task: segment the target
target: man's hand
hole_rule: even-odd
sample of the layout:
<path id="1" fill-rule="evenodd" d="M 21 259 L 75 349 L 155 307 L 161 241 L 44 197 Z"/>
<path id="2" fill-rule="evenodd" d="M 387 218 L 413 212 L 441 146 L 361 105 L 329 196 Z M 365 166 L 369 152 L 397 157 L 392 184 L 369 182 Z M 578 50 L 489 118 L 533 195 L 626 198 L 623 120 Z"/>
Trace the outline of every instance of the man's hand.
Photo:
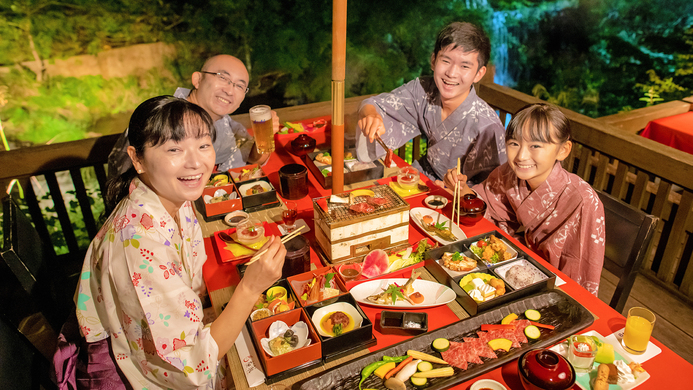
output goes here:
<path id="1" fill-rule="evenodd" d="M 277 114 L 274 110 L 271 110 L 272 119 L 273 127 L 273 133 L 275 134 L 279 132 L 280 130 L 280 123 L 279 118 Z"/>
<path id="2" fill-rule="evenodd" d="M 375 141 L 376 135 L 380 136 L 385 133 L 385 129 L 382 117 L 377 111 L 375 107 L 371 105 L 365 105 L 359 112 L 359 118 L 358 125 L 364 135 L 368 138 L 371 143 Z"/>

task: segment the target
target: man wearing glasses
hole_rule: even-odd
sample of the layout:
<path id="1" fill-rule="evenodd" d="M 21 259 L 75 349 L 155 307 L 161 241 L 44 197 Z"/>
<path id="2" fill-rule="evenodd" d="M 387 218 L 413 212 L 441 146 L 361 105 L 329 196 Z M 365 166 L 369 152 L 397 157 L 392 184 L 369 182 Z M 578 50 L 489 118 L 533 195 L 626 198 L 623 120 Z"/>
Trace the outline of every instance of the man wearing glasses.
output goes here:
<path id="1" fill-rule="evenodd" d="M 193 72 L 191 79 L 194 89 L 179 88 L 175 91 L 174 96 L 185 99 L 202 107 L 212 118 L 217 133 L 216 140 L 213 145 L 216 153 L 216 162 L 219 172 L 251 164 L 262 164 L 269 158 L 269 154 L 259 154 L 254 146 L 254 141 L 244 126 L 229 117 L 240 105 L 248 92 L 249 76 L 245 66 L 238 58 L 228 55 L 218 55 L 208 59 L 199 71 Z M 108 158 L 108 174 L 109 178 L 123 173 L 132 166 L 130 159 L 126 152 L 128 144 L 127 129 L 121 136 L 115 145 Z M 275 134 L 279 129 L 279 120 L 276 113 L 272 110 L 273 125 Z"/>

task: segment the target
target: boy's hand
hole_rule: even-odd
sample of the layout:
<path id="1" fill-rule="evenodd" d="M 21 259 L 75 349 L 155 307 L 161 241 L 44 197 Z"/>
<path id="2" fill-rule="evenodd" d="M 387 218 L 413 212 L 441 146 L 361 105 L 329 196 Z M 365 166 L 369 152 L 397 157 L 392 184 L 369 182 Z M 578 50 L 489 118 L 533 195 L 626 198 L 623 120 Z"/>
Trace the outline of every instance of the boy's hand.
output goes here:
<path id="1" fill-rule="evenodd" d="M 277 114 L 276 111 L 272 110 L 271 111 L 272 120 L 273 126 L 273 133 L 275 134 L 279 132 L 280 130 L 280 122 Z"/>
<path id="2" fill-rule="evenodd" d="M 366 136 L 371 143 L 375 141 L 376 135 L 380 136 L 385 133 L 385 129 L 382 116 L 377 111 L 373 105 L 366 105 L 359 111 L 359 120 L 357 124 L 364 136 Z"/>

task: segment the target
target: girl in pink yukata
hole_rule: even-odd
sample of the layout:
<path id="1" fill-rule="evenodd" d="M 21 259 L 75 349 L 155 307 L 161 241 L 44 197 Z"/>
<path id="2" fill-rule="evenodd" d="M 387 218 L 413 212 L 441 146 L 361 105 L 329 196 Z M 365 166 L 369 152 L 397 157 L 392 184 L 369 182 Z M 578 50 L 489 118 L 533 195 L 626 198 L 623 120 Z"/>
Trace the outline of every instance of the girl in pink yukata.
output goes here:
<path id="1" fill-rule="evenodd" d="M 208 113 L 197 105 L 173 96 L 161 96 L 144 101 L 133 113 L 129 125 L 127 151 L 134 165 L 114 181 L 110 181 L 107 201 L 113 210 L 87 251 L 76 293 L 76 320 L 71 333 L 64 327 L 54 361 L 59 389 L 221 389 L 224 385 L 219 369 L 224 356 L 232 347 L 261 293 L 277 281 L 281 275 L 286 250 L 278 237 L 271 237 L 265 247 L 269 250 L 258 261 L 248 267 L 226 307 L 216 319 L 205 325 L 201 297 L 206 291 L 201 268 L 207 258 L 202 231 L 191 202 L 200 197 L 213 169 L 215 161 L 215 129 Z"/>
<path id="2" fill-rule="evenodd" d="M 597 294 L 604 257 L 604 211 L 598 196 L 589 184 L 576 175 L 568 172 L 562 167 L 561 162 L 570 155 L 572 146 L 569 122 L 562 112 L 555 106 L 543 103 L 526 106 L 513 117 L 506 131 L 506 146 L 508 162 L 495 169 L 484 182 L 477 184 L 471 190 L 466 183 L 468 179 L 451 168 L 446 174 L 444 180 L 447 188 L 454 188 L 456 181 L 462 187 L 460 196 L 474 192 L 487 203 L 486 218 L 508 233 L 513 235 L 550 263 L 593 294 Z"/>

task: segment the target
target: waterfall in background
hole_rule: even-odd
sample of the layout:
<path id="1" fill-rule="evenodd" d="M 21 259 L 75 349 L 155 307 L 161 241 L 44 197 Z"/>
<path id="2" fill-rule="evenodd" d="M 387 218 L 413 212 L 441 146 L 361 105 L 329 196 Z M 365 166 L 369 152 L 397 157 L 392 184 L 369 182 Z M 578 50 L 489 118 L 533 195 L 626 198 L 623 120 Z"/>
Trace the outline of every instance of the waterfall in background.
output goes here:
<path id="1" fill-rule="evenodd" d="M 514 86 L 514 81 L 511 77 L 508 70 L 508 30 L 505 24 L 508 11 L 494 11 L 492 15 L 491 22 L 492 49 L 491 58 L 492 62 L 495 66 L 494 82 L 497 84 L 510 87 Z"/>

